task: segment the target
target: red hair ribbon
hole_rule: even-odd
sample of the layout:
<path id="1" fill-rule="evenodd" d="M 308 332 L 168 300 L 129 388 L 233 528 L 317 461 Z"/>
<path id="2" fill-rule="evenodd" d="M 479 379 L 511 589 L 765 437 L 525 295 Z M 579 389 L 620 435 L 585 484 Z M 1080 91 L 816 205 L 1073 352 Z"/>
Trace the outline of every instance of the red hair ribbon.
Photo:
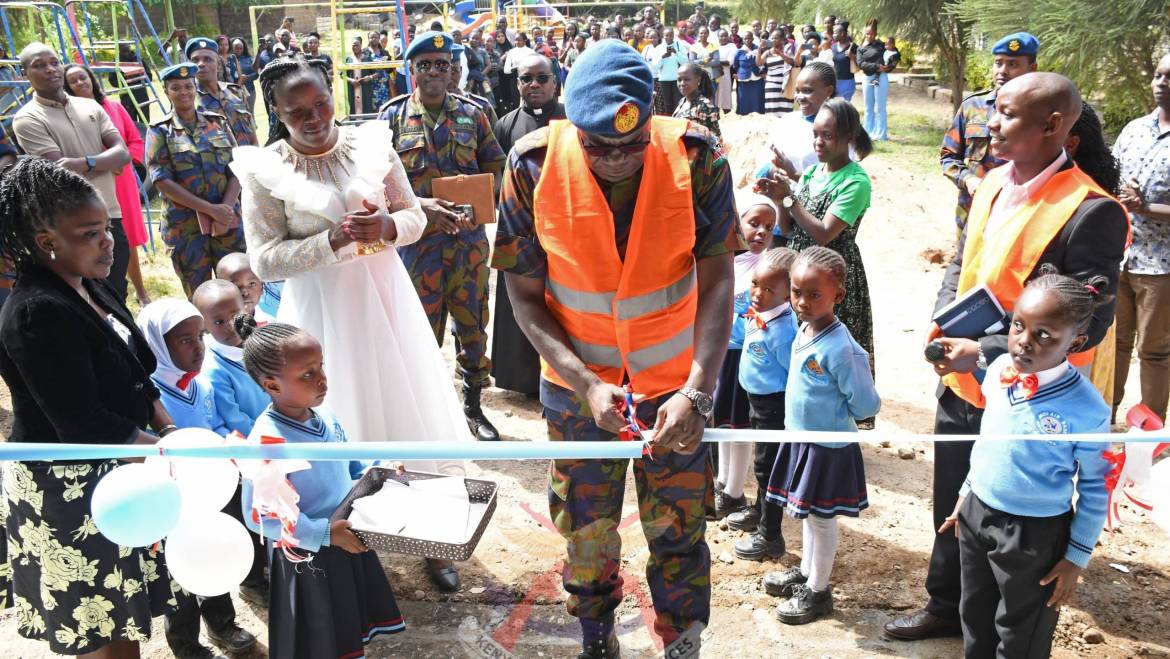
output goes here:
<path id="1" fill-rule="evenodd" d="M 1092 295 L 1096 296 L 1100 295 L 1099 289 L 1092 284 L 1086 283 L 1085 287 Z"/>

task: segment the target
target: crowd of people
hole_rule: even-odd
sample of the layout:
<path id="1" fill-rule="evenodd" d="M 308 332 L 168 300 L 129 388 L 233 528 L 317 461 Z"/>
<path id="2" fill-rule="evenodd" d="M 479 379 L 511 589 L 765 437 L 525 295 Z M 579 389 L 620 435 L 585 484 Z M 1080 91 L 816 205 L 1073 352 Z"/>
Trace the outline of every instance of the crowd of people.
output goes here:
<path id="1" fill-rule="evenodd" d="M 654 632 L 667 644 L 698 642 L 710 618 L 711 558 L 704 535 L 709 518 L 746 535 L 734 546 L 741 560 L 774 560 L 787 552 L 782 518 L 801 519 L 801 564 L 762 578 L 783 624 L 806 624 L 832 613 L 839 517 L 857 517 L 869 505 L 863 456 L 856 441 L 734 442 L 711 449 L 700 438 L 707 427 L 853 433 L 873 426 L 882 399 L 874 383 L 874 321 L 865 264 L 857 238 L 873 194 L 863 161 L 886 138 L 887 74 L 899 64 L 894 41 L 869 24 L 856 45 L 845 20 L 805 28 L 758 20 L 743 32 L 701 9 L 674 28 L 652 9 L 569 25 L 555 37 L 512 30 L 502 17 L 493 32 L 408 28 L 352 41 L 348 65 L 404 59 L 413 84 L 408 93 L 402 70 L 346 68 L 345 91 L 332 89 L 334 64 L 289 18 L 251 56 L 241 39 L 171 36 L 176 63 L 159 73 L 171 110 L 140 139 L 121 105 L 103 95 L 100 80 L 41 43 L 19 53 L 34 98 L 16 115 L 16 145 L 0 143 L 0 253 L 15 268 L 16 285 L 0 311 L 0 373 L 12 395 L 14 442 L 154 443 L 178 427 L 292 442 L 499 440 L 480 395 L 493 380 L 501 388 L 540 399 L 551 441 L 651 437 L 648 459 L 632 461 L 648 552 Z M 958 249 L 936 297 L 938 310 L 983 286 L 1011 313 L 1004 329 L 978 339 L 948 336 L 936 325 L 927 333 L 942 351 L 926 361 L 940 379 L 935 431 L 972 438 L 936 444 L 929 603 L 888 623 L 887 636 L 907 642 L 940 635 L 962 635 L 968 656 L 1043 656 L 1105 521 L 1107 464 L 1101 442 L 976 442 L 979 434 L 1074 434 L 1109 430 L 1135 349 L 1141 362 L 1142 401 L 1163 417 L 1170 393 L 1170 339 L 1163 305 L 1170 273 L 1170 56 L 1162 58 L 1151 84 L 1156 110 L 1128 125 L 1111 151 L 1092 108 L 1064 76 L 1036 71 L 1039 42 L 1026 32 L 1006 36 L 993 46 L 995 88 L 965 100 L 941 148 L 941 169 L 958 187 Z M 117 547 L 93 529 L 87 501 L 116 461 L 8 463 L 3 467 L 7 603 L 17 610 L 19 632 L 60 653 L 132 657 L 159 614 L 176 657 L 216 657 L 199 641 L 199 619 L 224 650 L 244 652 L 257 642 L 236 623 L 230 597 L 196 598 L 172 583 L 163 551 Z M 300 496 L 300 517 L 292 525 L 253 516 L 254 492 L 246 479 L 227 509 L 258 535 L 254 565 L 240 596 L 268 607 L 272 656 L 357 656 L 375 635 L 405 629 L 389 580 L 346 520 L 329 519 L 367 464 L 317 463 L 288 477 Z M 628 460 L 554 460 L 548 477 L 550 517 L 569 545 L 564 571 L 569 613 L 581 621 L 582 657 L 618 657 L 614 613 L 622 599 L 620 522 Z M 126 306 L 129 255 L 138 240 L 137 182 L 124 176 L 139 162 L 167 205 L 163 235 L 186 299 L 151 300 L 131 273 L 142 309 L 135 319 Z M 718 121 L 730 111 L 784 115 L 761 149 L 748 187 L 737 190 Z M 480 217 L 435 194 L 449 178 L 492 174 L 498 229 L 491 245 Z M 458 566 L 427 558 L 423 568 L 439 590 L 461 589 Z M 439 350 L 449 331 L 454 337 L 462 402 Z M 459 460 L 407 464 L 401 467 L 462 475 Z M 261 146 L 253 113 L 258 94 L 270 117 L 268 140 Z M 489 269 L 497 269 L 492 351 L 488 354 Z M 369 122 L 339 125 L 334 94 Z M 855 68 L 864 73 L 864 115 L 853 104 Z M 276 537 L 313 557 L 306 570 Z"/>

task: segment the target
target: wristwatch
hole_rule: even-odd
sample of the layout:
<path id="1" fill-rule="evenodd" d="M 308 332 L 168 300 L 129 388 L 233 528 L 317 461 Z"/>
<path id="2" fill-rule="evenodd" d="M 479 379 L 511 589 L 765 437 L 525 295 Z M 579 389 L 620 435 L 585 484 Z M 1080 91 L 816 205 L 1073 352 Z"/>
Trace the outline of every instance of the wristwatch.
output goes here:
<path id="1" fill-rule="evenodd" d="M 679 389 L 677 393 L 689 399 L 696 413 L 705 418 L 709 417 L 713 409 L 713 400 L 711 396 L 694 388 L 685 386 Z"/>
<path id="2" fill-rule="evenodd" d="M 781 202 L 782 206 L 786 209 L 790 209 L 795 202 L 794 196 L 790 195 L 783 198 Z"/>
<path id="3" fill-rule="evenodd" d="M 986 357 L 984 353 L 981 344 L 978 350 L 978 354 L 976 362 L 976 368 L 982 371 L 986 371 L 989 365 Z"/>
<path id="4" fill-rule="evenodd" d="M 85 156 L 85 161 L 87 165 L 87 172 L 95 169 L 97 162 L 95 157 L 91 156 Z"/>

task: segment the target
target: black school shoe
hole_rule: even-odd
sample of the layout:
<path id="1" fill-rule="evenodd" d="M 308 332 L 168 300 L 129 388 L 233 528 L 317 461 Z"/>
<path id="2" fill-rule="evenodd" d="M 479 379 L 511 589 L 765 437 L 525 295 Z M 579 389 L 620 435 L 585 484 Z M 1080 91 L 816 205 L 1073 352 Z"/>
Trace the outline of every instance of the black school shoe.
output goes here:
<path id="1" fill-rule="evenodd" d="M 793 597 L 795 586 L 807 583 L 807 577 L 801 571 L 799 567 L 793 567 L 783 571 L 766 573 L 762 579 L 764 590 L 768 595 L 788 598 Z"/>
<path id="2" fill-rule="evenodd" d="M 753 532 L 758 528 L 760 516 L 758 501 L 756 504 L 738 511 L 730 514 L 727 518 L 729 528 L 743 532 Z"/>
<path id="3" fill-rule="evenodd" d="M 196 642 L 187 642 L 173 643 L 168 638 L 168 644 L 173 655 L 177 659 L 228 659 L 225 655 L 220 654 Z"/>
<path id="4" fill-rule="evenodd" d="M 715 497 L 715 520 L 722 519 L 734 513 L 749 507 L 747 497 L 742 495 L 737 498 L 733 498 L 721 491 L 717 491 Z"/>
<path id="5" fill-rule="evenodd" d="M 735 554 L 739 559 L 754 561 L 761 561 L 767 558 L 781 558 L 785 553 L 785 543 L 782 536 L 772 540 L 765 539 L 758 531 L 750 536 L 737 542 L 734 547 Z"/>
<path id="6" fill-rule="evenodd" d="M 798 584 L 793 587 L 793 596 L 778 606 L 776 612 L 777 617 L 782 623 L 790 625 L 799 625 L 806 624 L 831 613 L 833 609 L 831 587 L 821 591 L 814 591 L 806 584 Z"/>
<path id="7" fill-rule="evenodd" d="M 233 623 L 221 630 L 213 630 L 208 627 L 207 636 L 211 642 L 231 654 L 242 653 L 254 647 L 257 643 L 257 637 Z"/>

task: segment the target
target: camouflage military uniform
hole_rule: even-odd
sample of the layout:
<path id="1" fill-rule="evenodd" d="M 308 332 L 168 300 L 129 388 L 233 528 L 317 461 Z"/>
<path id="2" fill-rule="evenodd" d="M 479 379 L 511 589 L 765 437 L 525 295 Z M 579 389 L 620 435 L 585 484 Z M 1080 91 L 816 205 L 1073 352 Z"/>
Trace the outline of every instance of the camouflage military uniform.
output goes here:
<path id="1" fill-rule="evenodd" d="M 940 163 L 943 168 L 943 174 L 959 188 L 958 205 L 956 211 L 956 223 L 959 231 L 965 226 L 972 199 L 966 188 L 965 180 L 972 176 L 980 179 L 990 170 L 1004 162 L 991 154 L 988 124 L 994 114 L 995 100 L 995 90 L 988 90 L 971 96 L 964 100 L 944 138 L 940 153 Z"/>
<path id="2" fill-rule="evenodd" d="M 441 346 L 448 313 L 453 321 L 459 375 L 467 386 L 481 386 L 489 380 L 490 364 L 486 354 L 488 310 L 487 295 L 489 247 L 483 225 L 450 236 L 429 224 L 417 243 L 397 248 L 398 252 L 410 274 L 437 339 Z M 489 172 L 499 177 L 506 157 L 499 145 L 483 112 L 471 100 L 447 93 L 439 118 L 434 119 L 418 99 L 416 90 L 415 95 L 403 95 L 390 100 L 381 110 L 379 118 L 390 122 L 394 135 L 395 147 L 417 197 L 431 197 L 431 181 L 438 177 Z"/>
<path id="3" fill-rule="evenodd" d="M 254 119 L 248 108 L 246 100 L 246 91 L 240 86 L 235 84 L 219 82 L 219 94 L 215 95 L 204 89 L 201 84 L 197 86 L 198 106 L 203 110 L 226 117 L 233 136 L 239 146 L 251 146 L 258 145 L 258 139 Z"/>
<path id="4" fill-rule="evenodd" d="M 712 476 L 706 445 L 691 455 L 656 451 L 652 460 L 635 460 L 634 467 L 642 525 L 650 550 L 646 576 L 656 613 L 655 631 L 669 644 L 694 622 L 708 623 L 710 611 L 710 553 L 705 540 L 705 510 L 713 504 Z M 569 544 L 563 579 L 570 614 L 583 619 L 606 620 L 622 600 L 621 544 L 617 529 L 621 516 L 627 462 L 622 460 L 557 460 L 550 467 L 549 502 L 552 519 Z M 533 195 L 545 157 L 549 128 L 542 128 L 519 139 L 510 155 L 502 189 L 493 267 L 512 274 L 540 279 L 547 278 L 547 257 L 536 234 L 533 215 Z M 697 238 L 692 252 L 698 260 L 746 249 L 739 232 L 730 171 L 725 159 L 711 146 L 711 133 L 693 124 L 684 138 L 691 165 Z M 611 441 L 617 437 L 597 427 L 586 402 L 579 394 L 541 379 L 541 393 L 550 439 L 566 441 Z M 597 181 L 613 212 L 618 253 L 625 253 L 642 172 L 620 183 Z M 657 409 L 671 394 L 639 403 L 638 417 L 652 427 Z"/>
<path id="5" fill-rule="evenodd" d="M 146 135 L 146 158 L 148 174 L 153 185 L 165 180 L 173 181 L 197 197 L 213 204 L 222 203 L 230 180 L 234 177 L 229 166 L 236 143 L 223 116 L 197 109 L 195 126 L 187 126 L 172 113 L 153 123 Z M 236 227 L 223 236 L 202 235 L 195 211 L 175 204 L 164 196 L 167 202 L 166 223 L 162 237 L 171 252 L 172 263 L 189 297 L 202 282 L 210 280 L 217 262 L 228 253 L 246 251 L 242 227 Z"/>
<path id="6" fill-rule="evenodd" d="M 468 92 L 462 92 L 456 95 L 463 99 L 468 99 L 474 102 L 484 113 L 487 117 L 490 126 L 494 127 L 498 121 L 499 117 L 492 103 L 485 97 Z"/>

